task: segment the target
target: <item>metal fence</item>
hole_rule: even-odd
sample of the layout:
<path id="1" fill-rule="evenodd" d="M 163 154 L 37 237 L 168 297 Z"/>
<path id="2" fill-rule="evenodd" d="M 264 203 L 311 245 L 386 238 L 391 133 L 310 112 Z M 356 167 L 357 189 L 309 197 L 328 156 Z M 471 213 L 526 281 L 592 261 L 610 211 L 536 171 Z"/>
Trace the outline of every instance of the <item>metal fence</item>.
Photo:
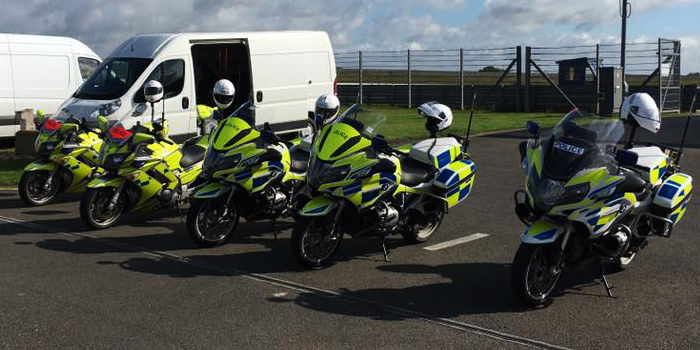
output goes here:
<path id="1" fill-rule="evenodd" d="M 521 47 L 508 47 L 506 48 L 433 50 L 374 51 L 339 52 L 335 54 L 339 88 L 339 97 L 343 103 L 355 102 L 375 104 L 401 105 L 411 107 L 418 103 L 430 100 L 439 100 L 450 105 L 462 108 L 471 101 L 473 94 L 477 94 L 477 103 L 493 102 L 493 86 L 500 84 L 504 86 L 518 85 L 520 81 L 518 73 L 520 66 Z M 510 91 L 517 95 L 517 90 Z"/>
<path id="2" fill-rule="evenodd" d="M 441 50 L 365 51 L 335 52 L 339 85 L 338 93 L 342 103 L 382 104 L 411 107 L 426 101 L 437 100 L 456 108 L 466 109 L 475 94 L 477 107 L 505 111 L 562 111 L 574 105 L 588 110 L 599 111 L 601 101 L 600 68 L 620 66 L 620 44 L 600 44 L 598 45 L 546 47 L 513 47 L 478 49 L 465 48 Z M 681 85 L 680 64 L 680 40 L 659 39 L 655 42 L 631 43 L 627 45 L 626 64 L 626 76 L 630 92 L 643 91 L 651 94 L 664 112 L 682 110 L 684 90 Z M 562 61 L 582 58 L 589 60 L 590 70 L 581 85 L 560 84 Z"/>

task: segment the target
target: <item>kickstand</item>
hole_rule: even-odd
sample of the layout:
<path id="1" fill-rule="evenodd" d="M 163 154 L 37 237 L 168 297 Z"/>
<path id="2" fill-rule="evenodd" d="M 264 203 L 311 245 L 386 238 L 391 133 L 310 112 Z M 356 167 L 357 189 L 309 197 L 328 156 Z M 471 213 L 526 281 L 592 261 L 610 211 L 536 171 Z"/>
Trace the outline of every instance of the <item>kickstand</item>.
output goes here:
<path id="1" fill-rule="evenodd" d="M 274 236 L 274 240 L 277 241 L 278 235 L 278 233 L 276 229 L 276 217 L 273 215 L 270 220 L 270 221 L 272 228 Z"/>
<path id="2" fill-rule="evenodd" d="M 608 296 L 612 298 L 613 296 L 612 292 L 612 288 L 609 284 L 605 275 L 605 266 L 601 267 L 601 277 L 607 292 Z"/>
<path id="3" fill-rule="evenodd" d="M 385 242 L 385 236 L 383 236 L 380 238 L 380 242 L 382 246 L 384 258 L 385 262 L 389 262 L 388 255 L 388 253 Z"/>
<path id="4" fill-rule="evenodd" d="M 178 202 L 176 205 L 176 208 L 180 216 L 181 220 L 181 222 L 185 222 L 185 216 L 187 216 L 183 212 Z"/>

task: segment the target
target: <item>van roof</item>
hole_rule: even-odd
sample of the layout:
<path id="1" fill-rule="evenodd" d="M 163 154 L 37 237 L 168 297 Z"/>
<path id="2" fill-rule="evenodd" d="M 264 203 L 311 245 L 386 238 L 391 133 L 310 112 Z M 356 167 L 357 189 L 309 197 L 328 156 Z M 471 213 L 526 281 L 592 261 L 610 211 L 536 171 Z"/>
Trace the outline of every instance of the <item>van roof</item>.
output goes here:
<path id="1" fill-rule="evenodd" d="M 253 31 L 251 32 L 205 32 L 183 33 L 173 34 L 173 33 L 137 35 L 126 40 L 118 46 L 114 50 L 108 57 L 125 57 L 154 58 L 159 54 L 170 44 L 175 46 L 184 45 L 188 45 L 193 41 L 211 41 L 226 40 L 247 39 L 282 38 L 286 40 L 295 38 L 302 39 L 307 39 L 323 37 L 327 43 L 329 41 L 327 33 L 322 31 Z"/>
<path id="2" fill-rule="evenodd" d="M 73 52 L 91 55 L 100 58 L 97 54 L 87 46 L 78 40 L 68 37 L 63 36 L 43 35 L 16 34 L 4 33 L 0 33 L 0 44 L 7 44 L 11 45 L 15 44 L 23 46 L 24 50 L 32 45 L 41 45 L 43 52 L 47 46 L 66 46 L 71 47 Z"/>

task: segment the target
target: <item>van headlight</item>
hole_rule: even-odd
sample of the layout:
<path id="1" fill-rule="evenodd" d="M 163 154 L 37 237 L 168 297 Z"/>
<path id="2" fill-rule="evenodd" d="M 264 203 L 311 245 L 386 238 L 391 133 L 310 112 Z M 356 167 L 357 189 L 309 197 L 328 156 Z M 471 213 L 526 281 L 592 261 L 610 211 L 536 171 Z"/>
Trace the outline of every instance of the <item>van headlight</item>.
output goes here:
<path id="1" fill-rule="evenodd" d="M 99 115 L 106 117 L 112 114 L 118 110 L 121 106 L 121 101 L 122 100 L 118 99 L 113 101 L 106 104 L 101 105 L 98 110 L 99 111 Z"/>

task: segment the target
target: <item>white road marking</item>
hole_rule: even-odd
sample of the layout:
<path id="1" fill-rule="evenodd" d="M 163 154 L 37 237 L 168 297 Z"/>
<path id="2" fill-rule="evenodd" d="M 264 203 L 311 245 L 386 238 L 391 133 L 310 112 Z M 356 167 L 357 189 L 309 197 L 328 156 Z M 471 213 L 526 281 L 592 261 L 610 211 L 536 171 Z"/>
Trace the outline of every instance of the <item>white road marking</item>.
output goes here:
<path id="1" fill-rule="evenodd" d="M 431 251 L 435 251 L 443 249 L 454 246 L 460 244 L 476 240 L 482 238 L 490 236 L 484 233 L 475 233 L 473 234 L 444 242 L 423 248 L 426 250 Z"/>
<path id="2" fill-rule="evenodd" d="M 407 317 L 442 326 L 464 332 L 483 336 L 503 341 L 540 349 L 550 349 L 565 350 L 569 348 L 551 344 L 533 339 L 503 332 L 447 318 L 443 318 L 412 310 L 393 306 L 374 301 L 353 296 L 330 290 L 310 286 L 269 276 L 264 274 L 248 272 L 207 263 L 174 254 L 113 241 L 107 238 L 99 238 L 84 233 L 68 232 L 59 230 L 49 226 L 12 218 L 0 216 L 0 221 L 2 221 L 71 237 L 85 238 L 104 245 L 130 250 L 134 252 L 164 259 L 168 259 L 204 269 L 241 277 L 299 292 L 314 294 L 318 296 L 345 302 L 360 303 L 391 314 Z"/>
<path id="3" fill-rule="evenodd" d="M 278 298 L 282 298 L 287 296 L 289 294 L 285 292 L 278 292 L 280 293 L 275 293 L 274 292 L 273 297 Z"/>

